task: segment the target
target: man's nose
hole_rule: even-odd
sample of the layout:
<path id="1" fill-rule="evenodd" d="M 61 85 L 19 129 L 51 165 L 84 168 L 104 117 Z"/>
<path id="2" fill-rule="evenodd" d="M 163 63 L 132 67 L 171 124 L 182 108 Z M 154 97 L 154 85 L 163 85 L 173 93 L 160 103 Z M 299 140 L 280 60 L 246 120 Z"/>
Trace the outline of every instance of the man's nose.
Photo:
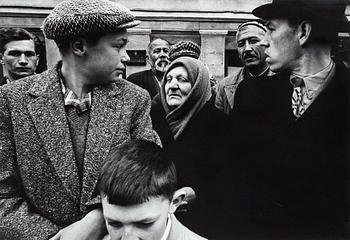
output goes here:
<path id="1" fill-rule="evenodd" d="M 244 51 L 252 51 L 251 45 L 250 45 L 249 41 L 246 41 L 245 43 L 245 47 Z"/>
<path id="2" fill-rule="evenodd" d="M 131 228 L 133 227 L 130 227 L 126 226 L 125 228 L 124 226 L 123 233 L 121 239 L 122 240 L 138 240 L 138 238 L 133 232 L 135 231 Z"/>
<path id="3" fill-rule="evenodd" d="M 20 56 L 19 60 L 19 64 L 24 65 L 28 64 L 28 59 L 23 52 Z"/>
<path id="4" fill-rule="evenodd" d="M 125 63 L 130 61 L 130 58 L 126 51 L 126 49 L 124 49 L 121 53 L 121 62 Z"/>
<path id="5" fill-rule="evenodd" d="M 160 55 L 160 56 L 165 57 L 169 57 L 169 55 L 168 51 L 161 50 Z"/>

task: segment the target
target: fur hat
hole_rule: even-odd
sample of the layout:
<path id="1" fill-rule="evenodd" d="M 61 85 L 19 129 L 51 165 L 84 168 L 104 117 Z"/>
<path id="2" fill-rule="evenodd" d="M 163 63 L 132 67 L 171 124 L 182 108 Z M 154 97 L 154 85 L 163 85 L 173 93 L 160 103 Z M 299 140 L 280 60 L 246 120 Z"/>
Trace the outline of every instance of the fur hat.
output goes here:
<path id="1" fill-rule="evenodd" d="M 196 59 L 198 59 L 200 55 L 201 52 L 200 47 L 199 45 L 191 41 L 181 41 L 171 46 L 170 52 L 169 55 L 170 61 L 172 61 L 179 57 L 186 56 L 192 57 Z"/>
<path id="2" fill-rule="evenodd" d="M 129 9 L 124 6 L 108 0 L 66 0 L 58 4 L 46 18 L 43 23 L 43 30 L 46 38 L 55 40 L 57 41 L 70 39 L 82 36 L 89 36 L 107 32 L 115 32 L 121 29 L 133 27 L 139 24 L 141 22 L 137 20 L 136 21 L 134 16 Z"/>

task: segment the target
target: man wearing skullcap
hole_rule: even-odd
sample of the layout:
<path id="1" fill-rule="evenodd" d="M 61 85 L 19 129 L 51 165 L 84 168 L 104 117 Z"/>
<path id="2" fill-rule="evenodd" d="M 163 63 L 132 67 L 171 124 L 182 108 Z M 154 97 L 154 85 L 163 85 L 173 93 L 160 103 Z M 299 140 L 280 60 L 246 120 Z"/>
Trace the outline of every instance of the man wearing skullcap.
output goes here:
<path id="1" fill-rule="evenodd" d="M 264 52 L 265 48 L 261 45 L 261 41 L 265 38 L 266 28 L 260 21 L 249 21 L 238 26 L 236 37 L 238 55 L 244 67 L 239 69 L 219 82 L 217 86 L 217 93 L 215 101 L 215 106 L 220 110 L 228 114 L 233 110 L 235 97 L 235 93 L 239 84 L 244 80 L 260 79 L 261 80 L 265 79 L 272 75 L 265 61 L 266 56 Z"/>
<path id="2" fill-rule="evenodd" d="M 266 60 L 271 70 L 284 76 L 277 80 L 266 81 L 238 87 L 236 96 L 246 96 L 244 101 L 235 101 L 234 111 L 236 128 L 237 143 L 236 160 L 245 163 L 244 170 L 251 195 L 249 199 L 249 218 L 260 231 L 253 237 L 268 239 L 349 239 L 349 226 L 350 214 L 349 210 L 350 110 L 350 72 L 332 51 L 332 46 L 335 46 L 339 32 L 345 31 L 348 24 L 345 13 L 348 0 L 273 0 L 272 3 L 262 5 L 253 10 L 253 15 L 266 20 L 267 33 L 265 40 L 260 43 L 265 47 Z"/>
<path id="3" fill-rule="evenodd" d="M 162 80 L 164 74 L 170 62 L 169 57 L 170 46 L 169 42 L 164 39 L 158 38 L 150 42 L 147 48 L 147 61 L 151 68 L 150 69 L 134 73 L 128 76 L 127 80 L 147 90 L 152 99 L 159 93 L 160 89 L 160 84 Z"/>
<path id="4" fill-rule="evenodd" d="M 92 239 L 101 239 L 106 232 L 101 210 L 95 189 L 99 169 L 110 151 L 128 139 L 146 139 L 160 144 L 159 138 L 152 128 L 149 113 L 151 101 L 146 91 L 121 78 L 129 57 L 125 51 L 128 38 L 126 29 L 140 24 L 126 7 L 107 0 L 67 0 L 59 3 L 43 22 L 43 30 L 46 38 L 55 40 L 63 60 L 45 72 L 25 78 L 4 86 L 0 90 L 0 230 L 7 234 L 20 233 L 23 239 Z"/>
<path id="5" fill-rule="evenodd" d="M 200 47 L 197 43 L 190 41 L 180 41 L 175 44 L 171 46 L 169 55 L 170 61 L 174 61 L 175 59 L 179 57 L 184 56 L 192 57 L 196 59 L 199 59 L 200 55 L 201 52 Z"/>

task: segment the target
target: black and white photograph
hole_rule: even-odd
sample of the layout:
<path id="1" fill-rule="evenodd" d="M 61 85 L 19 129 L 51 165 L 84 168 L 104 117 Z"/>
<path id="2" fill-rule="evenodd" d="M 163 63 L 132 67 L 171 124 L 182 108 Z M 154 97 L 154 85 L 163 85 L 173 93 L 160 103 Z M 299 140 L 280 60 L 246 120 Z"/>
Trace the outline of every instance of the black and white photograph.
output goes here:
<path id="1" fill-rule="evenodd" d="M 0 240 L 350 240 L 350 0 L 0 0 Z"/>

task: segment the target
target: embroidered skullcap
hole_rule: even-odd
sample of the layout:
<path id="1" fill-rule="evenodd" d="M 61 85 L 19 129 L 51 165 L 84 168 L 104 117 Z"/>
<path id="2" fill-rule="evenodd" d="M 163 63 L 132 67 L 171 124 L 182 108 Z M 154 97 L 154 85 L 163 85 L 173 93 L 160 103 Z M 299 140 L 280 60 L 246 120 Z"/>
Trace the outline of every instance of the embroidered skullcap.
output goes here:
<path id="1" fill-rule="evenodd" d="M 257 21 L 248 21 L 250 22 L 245 22 L 239 25 L 237 31 L 239 31 L 244 27 L 250 25 L 256 26 L 257 27 L 261 29 L 266 32 L 267 30 L 267 29 L 261 22 Z"/>
<path id="2" fill-rule="evenodd" d="M 200 55 L 201 52 L 200 47 L 199 45 L 191 41 L 181 41 L 171 46 L 171 47 L 169 55 L 170 61 L 172 61 L 179 57 L 185 56 L 192 57 L 196 59 L 198 59 Z"/>
<path id="3" fill-rule="evenodd" d="M 46 18 L 43 23 L 43 30 L 46 38 L 55 40 L 57 41 L 71 39 L 81 36 L 89 36 L 109 32 L 115 32 L 125 28 L 129 28 L 137 25 L 141 22 L 137 20 L 136 21 L 134 16 L 129 9 L 124 6 L 108 0 L 67 0 L 58 4 Z"/>

